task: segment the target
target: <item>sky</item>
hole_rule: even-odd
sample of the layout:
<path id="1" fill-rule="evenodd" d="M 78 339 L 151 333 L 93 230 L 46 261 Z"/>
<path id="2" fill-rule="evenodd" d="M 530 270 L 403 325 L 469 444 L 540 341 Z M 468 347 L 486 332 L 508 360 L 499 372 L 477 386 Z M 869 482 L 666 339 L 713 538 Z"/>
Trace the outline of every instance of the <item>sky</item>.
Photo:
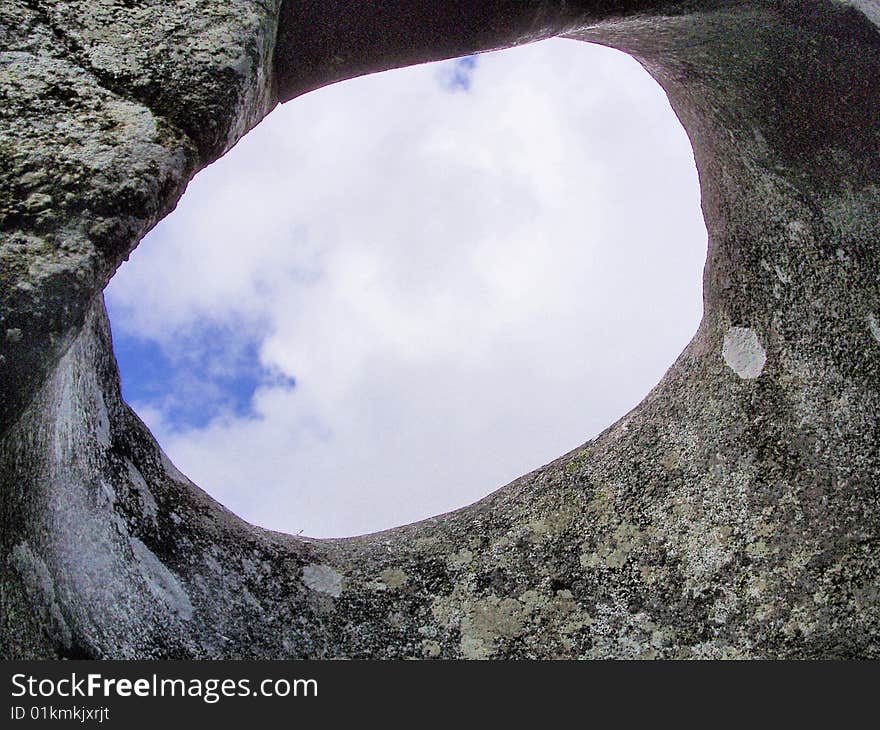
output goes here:
<path id="1" fill-rule="evenodd" d="M 553 40 L 509 50 L 363 77 L 321 89 L 279 107 L 220 160 L 197 175 L 175 210 L 149 233 L 105 289 L 124 394 L 178 468 L 223 504 L 251 523 L 295 534 L 332 538 L 377 531 L 463 507 L 591 439 L 635 406 L 658 381 L 695 333 L 702 313 L 701 275 L 707 252 L 692 149 L 662 90 L 634 60 L 614 50 L 573 41 Z"/>

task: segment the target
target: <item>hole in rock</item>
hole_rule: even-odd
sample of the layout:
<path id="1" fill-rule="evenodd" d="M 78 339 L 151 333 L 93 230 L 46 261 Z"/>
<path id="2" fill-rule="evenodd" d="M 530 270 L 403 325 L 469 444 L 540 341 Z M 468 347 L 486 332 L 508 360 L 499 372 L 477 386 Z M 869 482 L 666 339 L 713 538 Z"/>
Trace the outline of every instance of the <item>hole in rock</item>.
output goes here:
<path id="1" fill-rule="evenodd" d="M 323 88 L 280 107 L 218 162 L 198 175 L 176 209 L 148 235 L 106 290 L 125 397 L 141 415 L 178 468 L 235 512 L 262 527 L 315 536 L 342 536 L 380 530 L 461 507 L 588 440 L 636 405 L 661 377 L 693 335 L 702 312 L 701 279 L 707 244 L 692 149 L 662 90 L 633 59 L 615 51 L 572 41 L 554 40 L 521 48 L 369 76 Z"/>

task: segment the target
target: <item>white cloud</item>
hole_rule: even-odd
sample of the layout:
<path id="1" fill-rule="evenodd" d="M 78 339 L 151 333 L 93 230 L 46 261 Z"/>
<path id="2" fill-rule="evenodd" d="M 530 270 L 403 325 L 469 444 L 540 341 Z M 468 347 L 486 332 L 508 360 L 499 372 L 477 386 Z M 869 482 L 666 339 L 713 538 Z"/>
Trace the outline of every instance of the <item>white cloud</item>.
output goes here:
<path id="1" fill-rule="evenodd" d="M 262 364 L 296 378 L 297 388 L 267 385 L 256 392 L 252 415 L 220 417 L 203 429 L 182 428 L 150 403 L 142 411 L 177 466 L 244 518 L 272 528 L 321 536 L 351 534 L 393 526 L 464 505 L 587 440 L 635 405 L 657 381 L 691 337 L 701 316 L 701 276 L 706 244 L 691 148 L 661 89 L 634 61 L 614 51 L 571 41 L 554 41 L 480 57 L 466 92 L 449 90 L 448 67 L 424 66 L 354 80 L 317 91 L 276 110 L 227 156 L 198 176 L 177 209 L 144 242 L 109 286 L 115 328 L 154 338 L 167 349 L 193 346 L 184 334 L 205 322 L 239 322 L 243 337 L 259 332 Z"/>

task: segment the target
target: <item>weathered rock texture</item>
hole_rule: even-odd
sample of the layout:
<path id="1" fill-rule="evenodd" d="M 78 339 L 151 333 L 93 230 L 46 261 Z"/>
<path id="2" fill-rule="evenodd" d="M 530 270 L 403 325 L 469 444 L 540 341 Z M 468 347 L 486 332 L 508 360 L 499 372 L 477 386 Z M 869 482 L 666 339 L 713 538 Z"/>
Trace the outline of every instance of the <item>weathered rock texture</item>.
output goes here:
<path id="1" fill-rule="evenodd" d="M 309 0 L 1 0 L 0 17 L 0 494 L 2 501 L 2 656 L 17 657 L 880 657 L 880 440 L 880 244 L 880 3 L 873 1 L 537 1 L 444 2 Z M 327 83 L 367 72 L 553 36 L 605 43 L 635 56 L 663 86 L 694 144 L 710 241 L 705 277 L 705 317 L 696 337 L 645 402 L 595 440 L 466 509 L 411 526 L 355 539 L 320 541 L 269 532 L 247 525 L 200 491 L 173 467 L 122 399 L 100 290 L 147 230 L 172 209 L 193 174 L 223 153 L 277 103 Z"/>

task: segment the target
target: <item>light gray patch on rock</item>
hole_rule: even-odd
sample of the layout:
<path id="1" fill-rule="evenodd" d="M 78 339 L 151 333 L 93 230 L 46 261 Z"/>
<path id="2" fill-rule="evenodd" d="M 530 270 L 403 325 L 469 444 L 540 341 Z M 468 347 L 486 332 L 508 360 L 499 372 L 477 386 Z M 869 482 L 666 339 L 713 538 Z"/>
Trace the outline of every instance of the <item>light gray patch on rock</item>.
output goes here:
<path id="1" fill-rule="evenodd" d="M 835 0 L 838 2 L 856 8 L 862 12 L 876 25 L 880 26 L 880 0 Z"/>
<path id="2" fill-rule="evenodd" d="M 766 352 L 761 344 L 755 331 L 750 328 L 742 327 L 730 327 L 725 334 L 722 353 L 725 362 L 741 379 L 754 379 L 760 376 L 766 362 Z"/>
<path id="3" fill-rule="evenodd" d="M 116 494 L 113 486 L 104 480 L 102 479 L 99 481 L 101 492 L 106 500 L 108 505 L 112 507 L 116 501 Z"/>
<path id="4" fill-rule="evenodd" d="M 158 506 L 144 478 L 131 461 L 126 459 L 125 462 L 129 478 L 131 483 L 138 495 L 143 514 L 147 518 L 155 521 L 158 511 Z"/>
<path id="5" fill-rule="evenodd" d="M 867 316 L 868 327 L 871 333 L 876 341 L 880 344 L 880 325 L 876 316 L 872 313 Z"/>
<path id="6" fill-rule="evenodd" d="M 130 543 L 138 564 L 141 573 L 151 593 L 182 619 L 189 620 L 193 613 L 193 607 L 188 594 L 175 576 L 144 543 L 135 537 L 130 537 Z"/>
<path id="7" fill-rule="evenodd" d="M 329 595 L 335 598 L 340 596 L 343 590 L 344 576 L 333 568 L 327 565 L 312 563 L 304 567 L 302 577 L 303 583 L 311 590 Z"/>
<path id="8" fill-rule="evenodd" d="M 23 541 L 13 547 L 8 560 L 21 577 L 29 593 L 37 599 L 36 605 L 46 614 L 47 622 L 63 645 L 68 649 L 72 643 L 71 632 L 61 612 L 57 599 L 54 581 L 43 559 L 33 551 L 27 542 Z"/>

